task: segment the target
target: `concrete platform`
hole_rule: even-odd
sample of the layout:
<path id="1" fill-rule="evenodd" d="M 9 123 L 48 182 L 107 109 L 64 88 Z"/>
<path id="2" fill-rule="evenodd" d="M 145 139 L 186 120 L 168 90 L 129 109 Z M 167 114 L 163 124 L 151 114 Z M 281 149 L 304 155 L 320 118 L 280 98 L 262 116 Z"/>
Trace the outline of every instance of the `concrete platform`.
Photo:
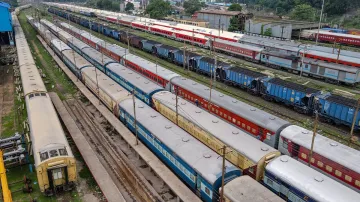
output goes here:
<path id="1" fill-rule="evenodd" d="M 132 149 L 136 151 L 139 155 L 148 165 L 169 187 L 178 197 L 178 200 L 184 201 L 195 202 L 201 202 L 200 198 L 195 195 L 169 168 L 164 164 L 144 145 L 140 142 L 136 146 L 136 140 L 134 135 L 121 123 L 119 119 L 112 114 L 105 105 L 101 104 L 95 95 L 91 93 L 89 89 L 79 80 L 77 78 L 57 56 L 52 50 L 40 36 L 37 36 L 43 45 L 52 56 L 55 61 L 63 71 L 72 81 L 76 85 L 79 90 L 97 109 L 122 137 L 128 144 Z"/>
<path id="2" fill-rule="evenodd" d="M 86 163 L 94 178 L 97 183 L 102 191 L 107 201 L 111 202 L 115 202 L 120 201 L 125 202 L 125 200 L 121 193 L 104 167 L 89 144 L 84 136 L 69 113 L 60 99 L 56 93 L 49 93 L 49 94 L 54 105 L 65 125 L 76 145 Z"/>

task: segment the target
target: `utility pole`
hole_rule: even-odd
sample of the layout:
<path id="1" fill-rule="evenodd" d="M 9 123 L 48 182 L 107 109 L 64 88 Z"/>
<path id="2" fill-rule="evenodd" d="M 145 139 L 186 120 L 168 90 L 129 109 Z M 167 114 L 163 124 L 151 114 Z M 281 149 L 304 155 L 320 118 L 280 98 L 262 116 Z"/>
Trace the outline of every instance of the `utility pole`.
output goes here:
<path id="1" fill-rule="evenodd" d="M 220 198 L 220 202 L 224 202 L 225 201 L 224 198 L 224 177 L 226 168 L 225 165 L 225 160 L 226 150 L 226 146 L 224 145 L 222 149 L 223 150 L 222 157 L 222 180 L 221 189 Z"/>
<path id="2" fill-rule="evenodd" d="M 184 41 L 183 54 L 183 68 L 185 71 L 186 65 L 185 67 L 186 62 L 186 58 L 185 54 L 186 48 L 185 40 L 182 41 Z"/>
<path id="3" fill-rule="evenodd" d="M 77 66 L 76 61 L 75 54 L 75 50 L 72 50 L 74 62 L 75 64 L 75 68 Z M 73 42 L 73 38 L 75 37 L 72 37 L 72 44 Z M 78 79 L 78 75 L 77 78 L 77 83 L 79 80 Z"/>
<path id="4" fill-rule="evenodd" d="M 99 92 L 98 78 L 97 69 L 98 68 L 94 67 L 95 69 L 96 78 L 97 90 L 97 95 L 99 99 L 99 105 L 101 105 L 101 102 Z"/>
<path id="5" fill-rule="evenodd" d="M 159 83 L 158 74 L 158 69 L 157 68 L 158 64 L 158 60 L 156 60 L 156 77 L 157 83 Z"/>
<path id="6" fill-rule="evenodd" d="M 135 98 L 135 89 L 133 89 L 132 97 L 133 101 L 133 105 L 134 119 L 134 125 L 136 137 L 136 145 L 138 145 L 138 135 L 137 128 L 136 113 Z"/>
<path id="7" fill-rule="evenodd" d="M 357 102 L 356 111 L 354 113 L 352 125 L 350 135 L 349 144 L 349 146 L 351 142 L 353 137 L 353 134 L 356 122 L 359 108 L 360 102 L 360 97 Z"/>
<path id="8" fill-rule="evenodd" d="M 176 93 L 175 91 L 176 99 L 176 125 L 178 125 L 178 87 L 176 87 Z"/>
<path id="9" fill-rule="evenodd" d="M 214 41 L 210 44 L 212 44 L 213 54 L 215 60 L 214 63 L 214 67 L 213 71 L 214 77 L 214 85 L 216 81 L 216 76 L 217 62 L 216 51 L 214 47 L 214 43 L 216 39 L 214 37 Z"/>
<path id="10" fill-rule="evenodd" d="M 315 119 L 314 123 L 313 134 L 311 146 L 308 162 L 308 166 L 310 167 L 311 165 L 311 161 L 313 154 L 314 143 L 317 132 L 318 118 L 318 111 L 316 108 L 315 113 Z M 317 105 L 317 101 L 315 97 L 315 105 Z"/>
<path id="11" fill-rule="evenodd" d="M 128 51 L 130 54 L 130 46 L 129 41 L 128 28 L 126 31 L 127 37 Z"/>
<path id="12" fill-rule="evenodd" d="M 340 56 L 341 48 L 341 43 L 339 46 L 339 50 L 338 51 L 336 63 L 338 64 L 338 61 Z"/>
<path id="13" fill-rule="evenodd" d="M 318 44 L 319 30 L 320 32 L 322 18 L 324 6 L 324 0 L 322 2 L 322 6 L 321 10 L 319 23 L 318 28 L 318 30 L 316 38 L 316 46 Z"/>

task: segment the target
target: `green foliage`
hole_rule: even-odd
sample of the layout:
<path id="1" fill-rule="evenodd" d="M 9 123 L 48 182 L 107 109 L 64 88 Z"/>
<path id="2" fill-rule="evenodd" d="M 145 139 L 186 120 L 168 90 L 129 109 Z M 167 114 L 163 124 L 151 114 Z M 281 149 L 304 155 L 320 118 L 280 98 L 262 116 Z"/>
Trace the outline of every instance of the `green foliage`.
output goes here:
<path id="1" fill-rule="evenodd" d="M 171 9 L 170 3 L 168 1 L 160 0 L 151 0 L 149 5 L 147 7 L 145 13 L 150 15 L 150 18 L 161 19 L 165 17 L 170 13 Z"/>
<path id="2" fill-rule="evenodd" d="M 89 0 L 88 2 L 87 0 L 86 6 L 87 6 L 99 9 L 114 11 L 119 11 L 120 7 L 119 9 L 120 0 Z"/>
<path id="3" fill-rule="evenodd" d="M 239 18 L 236 18 L 235 16 L 230 19 L 230 24 L 228 30 L 228 31 L 232 32 L 241 30 L 240 29 L 240 23 L 238 19 Z"/>
<path id="4" fill-rule="evenodd" d="M 205 7 L 204 3 L 202 3 L 198 0 L 186 0 L 188 1 L 184 1 L 183 6 L 185 10 L 186 13 L 190 15 L 194 14 L 195 12 L 200 10 L 203 7 Z"/>
<path id="5" fill-rule="evenodd" d="M 294 9 L 291 14 L 291 18 L 295 20 L 298 20 L 311 21 L 315 20 L 315 9 L 309 5 L 305 4 L 300 4 L 302 5 L 297 5 Z"/>
<path id="6" fill-rule="evenodd" d="M 272 36 L 272 28 L 267 28 L 265 32 L 264 31 L 263 35 L 268 36 Z"/>
<path id="7" fill-rule="evenodd" d="M 234 3 L 230 5 L 228 9 L 228 11 L 242 11 L 242 9 L 241 5 L 237 3 Z"/>
<path id="8" fill-rule="evenodd" d="M 345 28 L 351 28 L 360 29 L 360 9 L 359 9 L 354 16 L 348 17 L 350 18 L 345 18 L 345 20 L 344 20 L 343 24 Z"/>
<path id="9" fill-rule="evenodd" d="M 128 2 L 125 7 L 125 11 L 127 11 L 134 10 L 134 4 L 130 2 Z"/>

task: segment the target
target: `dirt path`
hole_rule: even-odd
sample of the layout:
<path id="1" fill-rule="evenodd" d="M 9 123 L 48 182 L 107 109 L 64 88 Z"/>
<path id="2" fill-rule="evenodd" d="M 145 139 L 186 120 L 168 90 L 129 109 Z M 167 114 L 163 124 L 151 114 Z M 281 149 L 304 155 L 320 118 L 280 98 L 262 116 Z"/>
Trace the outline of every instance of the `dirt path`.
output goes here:
<path id="1" fill-rule="evenodd" d="M 4 117 L 8 116 L 13 110 L 14 102 L 14 83 L 13 70 L 13 66 L 12 65 L 8 65 L 0 67 L 0 130 L 1 136 L 4 129 L 5 131 L 5 128 L 3 124 L 5 124 L 5 122 Z M 14 120 L 8 120 L 11 121 L 16 121 Z"/>

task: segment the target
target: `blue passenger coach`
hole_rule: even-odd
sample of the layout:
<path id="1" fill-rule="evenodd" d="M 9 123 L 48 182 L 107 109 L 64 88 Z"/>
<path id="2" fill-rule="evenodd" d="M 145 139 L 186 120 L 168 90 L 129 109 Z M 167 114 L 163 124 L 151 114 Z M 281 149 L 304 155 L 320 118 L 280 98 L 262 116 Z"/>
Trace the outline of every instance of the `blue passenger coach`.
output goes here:
<path id="1" fill-rule="evenodd" d="M 146 144 L 149 149 L 154 153 L 168 166 L 172 169 L 174 173 L 192 189 L 196 194 L 200 196 L 203 201 L 210 202 L 214 202 L 218 200 L 219 190 L 221 186 L 222 176 L 222 160 L 217 153 L 207 147 L 156 111 L 136 98 L 136 126 L 139 139 Z M 119 103 L 120 116 L 120 120 L 127 125 L 129 129 L 135 132 L 134 118 L 134 108 L 132 99 L 127 99 Z M 241 175 L 240 170 L 226 160 L 225 183 Z"/>
<path id="2" fill-rule="evenodd" d="M 130 92 L 135 91 L 135 96 L 145 103 L 150 106 L 152 106 L 152 100 L 151 98 L 153 94 L 159 91 L 163 91 L 163 88 L 159 86 L 155 83 L 149 80 L 136 72 L 129 69 L 125 67 L 118 63 L 111 63 L 106 66 L 106 74 Z"/>

